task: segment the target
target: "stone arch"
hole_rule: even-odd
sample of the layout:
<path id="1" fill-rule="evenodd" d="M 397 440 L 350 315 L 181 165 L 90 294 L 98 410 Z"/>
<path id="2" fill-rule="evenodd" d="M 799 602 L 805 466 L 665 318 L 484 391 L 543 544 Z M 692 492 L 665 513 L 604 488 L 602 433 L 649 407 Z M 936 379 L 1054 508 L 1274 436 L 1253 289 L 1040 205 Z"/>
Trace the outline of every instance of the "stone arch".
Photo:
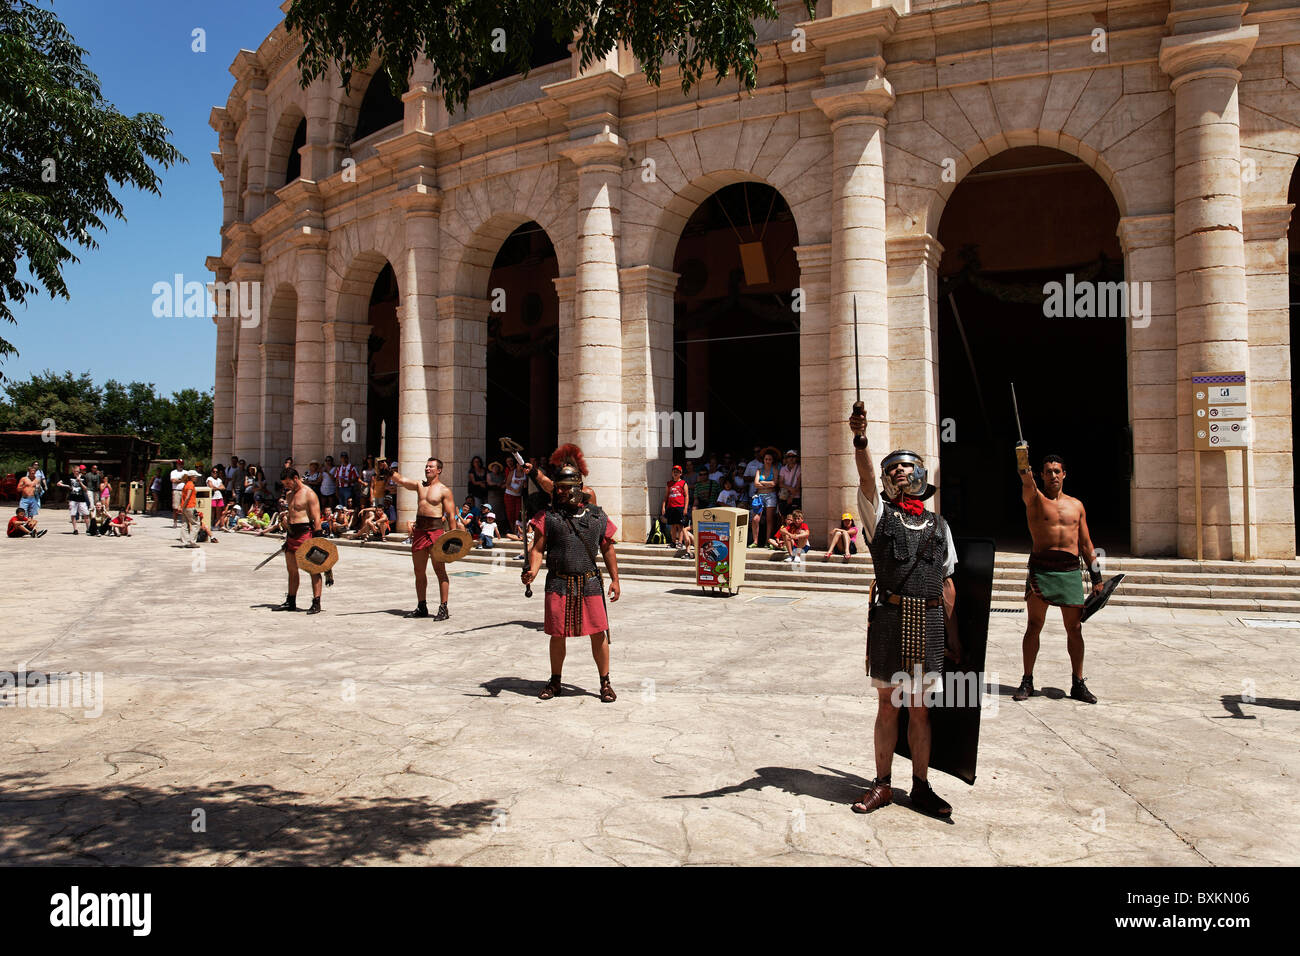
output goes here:
<path id="1" fill-rule="evenodd" d="M 385 81 L 381 73 L 367 70 L 353 71 L 350 91 L 345 93 L 340 90 L 333 102 L 334 108 L 331 121 L 334 140 L 341 143 L 348 144 L 365 137 L 357 135 L 358 124 L 362 116 L 363 106 L 366 102 L 366 94 L 371 91 L 372 84 Z"/>
<path id="2" fill-rule="evenodd" d="M 268 188 L 274 202 L 274 192 L 300 176 L 300 166 L 298 175 L 291 175 L 296 146 L 305 145 L 306 119 L 304 111 L 295 103 L 290 103 L 285 108 L 275 124 L 268 146 L 267 168 Z"/>
<path id="3" fill-rule="evenodd" d="M 560 276 L 571 276 L 576 270 L 575 236 L 577 191 L 575 178 L 561 176 L 559 164 L 549 164 L 453 190 L 445 198 L 440 224 L 443 242 L 442 261 L 448 265 L 441 272 L 442 294 L 479 298 L 486 296 L 488 276 L 503 242 L 515 229 L 529 221 L 536 222 L 545 230 L 555 249 Z"/>

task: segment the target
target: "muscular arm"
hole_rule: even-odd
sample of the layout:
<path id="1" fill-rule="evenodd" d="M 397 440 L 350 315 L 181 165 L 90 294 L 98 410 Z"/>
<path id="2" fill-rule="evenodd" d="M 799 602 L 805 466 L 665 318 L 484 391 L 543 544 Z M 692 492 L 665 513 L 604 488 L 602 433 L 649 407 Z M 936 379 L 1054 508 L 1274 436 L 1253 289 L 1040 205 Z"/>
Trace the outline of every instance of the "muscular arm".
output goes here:
<path id="1" fill-rule="evenodd" d="M 1037 499 L 1039 492 L 1032 470 L 1020 470 L 1019 475 L 1022 485 L 1022 500 L 1027 508 Z"/>
<path id="2" fill-rule="evenodd" d="M 1078 544 L 1079 552 L 1091 573 L 1100 574 L 1093 544 L 1091 540 L 1086 518 L 1086 512 L 1080 501 L 1080 515 L 1078 537 Z"/>
<path id="3" fill-rule="evenodd" d="M 444 486 L 444 490 L 441 497 L 443 510 L 444 515 L 448 516 L 450 522 L 453 530 L 465 530 L 465 525 L 461 518 L 457 508 L 450 488 Z"/>
<path id="4" fill-rule="evenodd" d="M 618 567 L 613 540 L 603 539 L 601 549 L 602 556 L 605 562 L 610 579 L 609 593 L 611 602 L 619 599 L 620 591 Z"/>
<path id="5" fill-rule="evenodd" d="M 951 658 L 960 661 L 961 657 L 961 646 L 955 614 L 955 587 L 953 578 L 949 577 L 944 580 L 942 594 L 943 609 L 946 639 L 946 644 Z"/>
<path id="6" fill-rule="evenodd" d="M 416 491 L 421 487 L 420 482 L 406 478 L 394 470 L 389 474 L 393 481 L 404 489 Z M 372 489 L 372 499 L 374 497 Z"/>
<path id="7" fill-rule="evenodd" d="M 528 551 L 528 566 L 523 576 L 525 583 L 530 583 L 534 580 L 541 566 L 544 554 L 545 540 L 544 530 L 534 529 L 533 539 Z"/>
<path id="8" fill-rule="evenodd" d="M 310 528 L 317 531 L 320 528 L 321 516 L 318 497 L 315 494 L 307 495 L 308 499 L 306 509 Z"/>

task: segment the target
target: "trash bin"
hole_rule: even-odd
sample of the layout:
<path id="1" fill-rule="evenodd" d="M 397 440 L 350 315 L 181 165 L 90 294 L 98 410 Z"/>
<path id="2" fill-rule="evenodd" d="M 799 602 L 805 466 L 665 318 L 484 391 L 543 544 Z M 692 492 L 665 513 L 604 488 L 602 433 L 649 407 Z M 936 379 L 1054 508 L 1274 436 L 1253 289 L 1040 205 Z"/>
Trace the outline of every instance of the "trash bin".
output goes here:
<path id="1" fill-rule="evenodd" d="M 128 510 L 132 513 L 140 514 L 144 512 L 146 503 L 145 494 L 145 486 L 143 482 L 137 481 L 131 481 L 130 486 L 128 504 Z"/>
<path id="2" fill-rule="evenodd" d="M 211 488 L 206 486 L 195 488 L 196 500 L 197 508 L 206 524 L 211 527 L 212 514 L 211 503 Z"/>
<path id="3" fill-rule="evenodd" d="M 692 514 L 692 528 L 695 544 L 695 570 L 696 584 L 703 589 L 725 590 L 732 594 L 738 591 L 744 580 L 747 528 L 749 517 L 747 510 L 731 507 L 715 507 L 695 510 Z"/>

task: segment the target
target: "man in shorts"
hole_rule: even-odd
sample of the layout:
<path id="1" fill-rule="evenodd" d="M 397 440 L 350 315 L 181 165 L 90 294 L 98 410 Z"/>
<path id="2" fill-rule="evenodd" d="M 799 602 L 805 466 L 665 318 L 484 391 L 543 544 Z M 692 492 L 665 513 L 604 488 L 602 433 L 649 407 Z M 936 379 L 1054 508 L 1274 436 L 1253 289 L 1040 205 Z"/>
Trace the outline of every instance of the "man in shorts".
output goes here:
<path id="1" fill-rule="evenodd" d="M 60 487 L 68 488 L 69 498 L 69 511 L 74 535 L 78 534 L 77 523 L 79 519 L 85 522 L 89 534 L 90 508 L 89 491 L 82 477 L 84 465 L 70 471 L 68 481 L 58 483 Z"/>
<path id="2" fill-rule="evenodd" d="M 427 588 L 427 567 L 431 549 L 439 537 L 449 529 L 463 530 L 451 490 L 439 480 L 443 465 L 441 460 L 430 457 L 425 464 L 425 480 L 421 483 L 404 477 L 394 469 L 391 473 L 391 479 L 397 486 L 417 492 L 417 516 L 412 532 L 411 547 L 417 597 L 417 608 L 405 616 L 413 618 L 430 617 L 426 602 Z M 448 619 L 449 582 L 445 562 L 434 562 L 434 569 L 439 585 L 440 605 L 434 620 L 442 621 Z"/>
<path id="3" fill-rule="evenodd" d="M 327 529 L 323 528 L 319 500 L 315 492 L 304 483 L 296 469 L 291 467 L 284 470 L 280 479 L 285 489 L 285 499 L 288 524 L 283 549 L 285 555 L 288 583 L 285 603 L 273 609 L 279 611 L 297 611 L 296 598 L 299 585 L 299 571 L 296 555 L 299 549 L 308 543 L 310 537 L 327 537 Z M 313 598 L 307 614 L 320 614 L 322 588 L 324 575 L 314 572 L 311 576 Z"/>
<path id="4" fill-rule="evenodd" d="M 19 478 L 17 488 L 20 498 L 20 507 L 28 518 L 34 519 L 39 515 L 40 507 L 41 482 L 37 476 L 37 467 L 34 463 L 29 466 L 27 473 Z"/>

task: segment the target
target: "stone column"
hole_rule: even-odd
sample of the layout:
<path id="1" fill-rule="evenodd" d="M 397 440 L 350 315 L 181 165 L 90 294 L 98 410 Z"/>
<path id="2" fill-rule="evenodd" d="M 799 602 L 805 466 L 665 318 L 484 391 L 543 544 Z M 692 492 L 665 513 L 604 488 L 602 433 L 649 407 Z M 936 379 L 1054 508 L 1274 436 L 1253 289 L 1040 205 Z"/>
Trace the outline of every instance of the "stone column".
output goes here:
<path id="1" fill-rule="evenodd" d="M 399 461 L 403 474 L 422 475 L 425 462 L 431 456 L 445 459 L 438 448 L 437 412 L 438 332 L 437 287 L 439 278 L 438 257 L 440 192 L 421 184 L 406 192 L 398 201 L 405 210 L 405 248 L 399 268 L 403 275 L 400 285 L 406 295 L 397 310 L 400 357 L 399 388 Z M 398 521 L 413 520 L 416 504 L 415 493 L 403 489 L 398 492 Z M 460 496 L 464 490 L 456 483 L 464 479 L 460 472 L 445 471 L 441 480 Z"/>
<path id="2" fill-rule="evenodd" d="M 646 265 L 620 269 L 619 280 L 622 291 L 622 361 L 623 375 L 622 402 L 626 413 L 622 423 L 623 540 L 638 542 L 646 540 L 650 511 L 657 511 L 659 495 L 667 482 L 672 462 L 672 449 L 661 447 L 656 426 L 660 416 L 671 416 L 673 410 L 673 359 L 674 295 L 679 276 L 673 272 Z M 697 441 L 703 441 L 702 421 L 694 420 L 691 433 Z M 688 406 L 681 414 L 692 415 L 699 411 Z"/>
<path id="3" fill-rule="evenodd" d="M 325 346 L 324 336 L 327 234 L 324 230 L 311 227 L 300 227 L 293 237 L 297 267 L 295 286 L 297 305 L 294 354 L 294 397 L 291 448 L 295 462 L 308 462 L 314 456 L 319 456 L 325 445 L 326 397 Z M 365 447 L 360 441 L 340 442 L 337 452 L 348 451 L 354 463 L 360 461 L 357 456 Z M 364 421 L 359 426 L 364 439 Z"/>
<path id="4" fill-rule="evenodd" d="M 813 94 L 813 100 L 831 120 L 833 159 L 831 290 L 825 387 L 828 405 L 827 462 L 827 507 L 833 515 L 856 510 L 857 473 L 851 443 L 844 441 L 844 422 L 856 397 L 854 363 L 854 320 L 856 299 L 857 343 L 862 389 L 868 420 L 868 438 L 877 463 L 890 448 L 890 395 L 888 285 L 886 262 L 883 145 L 886 113 L 894 101 L 892 88 L 882 76 L 828 87 Z"/>
<path id="5" fill-rule="evenodd" d="M 602 132 L 561 150 L 578 168 L 578 214 L 573 335 L 560 345 L 573 353 L 574 385 L 571 439 L 582 447 L 590 470 L 588 481 L 616 526 L 622 523 L 622 448 L 610 441 L 610 428 L 621 434 L 624 417 L 622 398 L 622 338 L 617 251 L 619 201 L 621 190 L 621 165 L 627 146 L 612 132 Z"/>
<path id="6" fill-rule="evenodd" d="M 252 462 L 262 463 L 260 458 L 262 447 L 261 435 L 262 379 L 262 356 L 260 346 L 261 326 L 242 327 L 237 318 L 232 320 L 238 338 L 237 355 L 234 430 L 234 453 Z"/>
<path id="7" fill-rule="evenodd" d="M 214 315 L 213 320 L 217 328 L 217 338 L 214 386 L 212 451 L 214 460 L 226 460 L 234 450 L 235 354 L 238 327 L 236 318 Z M 226 281 L 219 272 L 217 281 Z"/>
<path id="8" fill-rule="evenodd" d="M 1250 379 L 1252 443 L 1253 516 L 1257 531 L 1257 555 L 1262 558 L 1294 558 L 1296 551 L 1294 480 L 1294 449 L 1292 445 L 1292 378 L 1294 371 L 1290 362 L 1290 284 L 1288 234 L 1294 207 L 1290 204 L 1244 209 L 1245 261 L 1248 278 Z"/>
<path id="9" fill-rule="evenodd" d="M 324 343 L 325 385 L 325 415 L 322 442 L 305 457 L 304 461 L 347 450 L 353 458 L 353 443 L 342 443 L 343 431 L 355 431 L 357 445 L 364 449 L 372 436 L 367 435 L 368 421 L 367 389 L 368 383 L 368 341 L 371 331 L 369 322 L 344 322 L 334 316 L 327 319 L 322 325 Z M 396 457 L 398 449 L 386 446 L 385 453 L 391 458 Z"/>
<path id="10" fill-rule="evenodd" d="M 1133 439 L 1133 472 L 1130 495 L 1130 550 L 1140 556 L 1174 555 L 1178 548 L 1178 508 L 1179 504 L 1177 371 L 1178 324 L 1175 299 L 1174 242 L 1174 217 L 1169 214 L 1124 217 L 1117 230 L 1124 253 L 1124 273 L 1130 289 L 1139 289 L 1140 302 L 1129 296 L 1127 336 L 1129 416 Z"/>
<path id="11" fill-rule="evenodd" d="M 571 342 L 574 332 L 574 307 L 576 280 L 574 276 L 561 276 L 552 280 L 557 294 L 557 326 L 560 345 L 557 358 L 558 388 L 557 430 L 561 444 L 571 440 L 575 424 L 574 406 L 575 400 L 574 379 L 576 364 L 574 351 L 565 347 L 564 343 Z"/>
<path id="12" fill-rule="evenodd" d="M 250 222 L 258 217 L 267 207 L 267 165 L 268 151 L 266 78 L 259 71 L 251 82 L 256 85 L 247 94 L 247 116 L 245 120 L 247 131 L 244 140 L 244 150 L 248 160 L 248 181 L 246 185 L 245 219 Z"/>
<path id="13" fill-rule="evenodd" d="M 293 392 L 293 373 L 294 345 L 286 343 L 264 343 L 260 346 L 262 379 L 261 384 L 262 402 L 260 420 L 260 462 L 280 462 L 290 454 L 294 405 Z"/>
<path id="14" fill-rule="evenodd" d="M 887 242 L 890 369 L 889 416 L 890 426 L 889 448 L 908 448 L 923 455 L 937 490 L 934 508 L 941 508 L 942 484 L 940 480 L 942 431 L 939 415 L 939 400 L 937 271 L 943 248 L 932 235 L 894 237 Z M 951 427 L 974 426 L 974 421 L 953 422 Z"/>
<path id="15" fill-rule="evenodd" d="M 803 312 L 799 315 L 800 417 L 800 458 L 802 470 L 802 507 L 815 547 L 824 547 L 831 526 L 838 526 L 837 517 L 845 510 L 856 512 L 856 504 L 832 514 L 828 489 L 828 460 L 830 451 L 851 447 L 851 437 L 846 425 L 850 407 L 835 409 L 829 407 L 825 383 L 828 379 L 832 249 L 829 243 L 794 247 L 800 269 L 798 288 L 802 290 Z"/>
<path id="16" fill-rule="evenodd" d="M 463 498 L 465 478 L 471 458 L 485 450 L 498 453 L 497 436 L 486 435 L 486 364 L 488 299 L 453 295 L 437 298 L 436 368 L 433 373 L 437 391 L 436 456 L 443 460 L 445 472 L 452 480 L 446 483 Z"/>
<path id="17" fill-rule="evenodd" d="M 1170 15 L 1174 33 L 1161 41 L 1160 66 L 1170 76 L 1175 102 L 1174 250 L 1176 274 L 1179 447 L 1179 553 L 1194 556 L 1196 549 L 1191 375 L 1197 371 L 1245 369 L 1249 375 L 1248 331 L 1241 196 L 1240 131 L 1238 100 L 1239 67 L 1250 53 L 1259 35 L 1257 26 L 1213 29 L 1228 9 L 1185 0 Z M 1202 488 L 1205 559 L 1239 559 L 1243 552 L 1240 488 L 1231 492 L 1232 474 L 1240 471 L 1237 452 L 1202 454 Z"/>

